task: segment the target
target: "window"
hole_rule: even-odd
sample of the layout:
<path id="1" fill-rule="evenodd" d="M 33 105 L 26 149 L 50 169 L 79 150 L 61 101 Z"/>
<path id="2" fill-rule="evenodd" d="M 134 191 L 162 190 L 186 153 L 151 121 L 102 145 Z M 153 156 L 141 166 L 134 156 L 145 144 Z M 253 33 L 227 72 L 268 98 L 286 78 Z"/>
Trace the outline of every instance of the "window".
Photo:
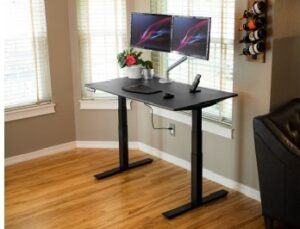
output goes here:
<path id="1" fill-rule="evenodd" d="M 185 62 L 170 72 L 170 78 L 179 82 L 192 83 L 197 73 L 202 74 L 201 82 L 200 86 L 228 91 L 232 91 L 233 87 L 233 71 L 234 41 L 234 14 L 235 0 L 179 0 L 175 1 L 161 0 L 151 0 L 151 11 L 154 13 L 160 13 L 176 15 L 182 15 L 205 16 L 212 18 L 211 36 L 210 53 L 210 57 L 209 61 L 202 60 L 194 58 L 190 58 Z M 207 118 L 228 124 L 232 123 L 232 100 L 229 99 L 214 106 L 204 109 L 203 115 Z M 171 53 L 170 54 L 164 53 L 152 52 L 152 58 L 156 72 L 160 75 L 164 75 L 167 66 L 173 63 L 181 57 L 180 55 Z"/>
<path id="2" fill-rule="evenodd" d="M 22 107 L 42 104 L 51 102 L 51 89 L 49 65 L 45 10 L 44 0 L 4 0 L 5 14 L 5 20 L 4 47 L 5 51 L 4 58 L 4 81 L 5 85 L 4 89 L 5 103 L 5 107 L 7 111 Z"/>
<path id="3" fill-rule="evenodd" d="M 80 58 L 80 70 L 82 82 L 82 97 L 85 98 L 111 96 L 102 92 L 90 93 L 84 88 L 84 84 L 88 83 L 108 80 L 120 76 L 119 68 L 117 64 L 116 55 L 126 47 L 127 39 L 126 7 L 126 0 L 76 0 L 77 16 L 77 24 L 79 36 Z"/>

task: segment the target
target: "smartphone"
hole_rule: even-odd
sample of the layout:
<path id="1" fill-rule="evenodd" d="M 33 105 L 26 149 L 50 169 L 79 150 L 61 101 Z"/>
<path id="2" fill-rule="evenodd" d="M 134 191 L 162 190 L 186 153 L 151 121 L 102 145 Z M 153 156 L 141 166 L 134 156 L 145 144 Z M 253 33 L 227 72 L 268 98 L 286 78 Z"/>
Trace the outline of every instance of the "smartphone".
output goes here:
<path id="1" fill-rule="evenodd" d="M 200 74 L 197 74 L 190 88 L 190 93 L 196 93 L 197 91 L 198 86 L 200 82 L 201 76 Z"/>

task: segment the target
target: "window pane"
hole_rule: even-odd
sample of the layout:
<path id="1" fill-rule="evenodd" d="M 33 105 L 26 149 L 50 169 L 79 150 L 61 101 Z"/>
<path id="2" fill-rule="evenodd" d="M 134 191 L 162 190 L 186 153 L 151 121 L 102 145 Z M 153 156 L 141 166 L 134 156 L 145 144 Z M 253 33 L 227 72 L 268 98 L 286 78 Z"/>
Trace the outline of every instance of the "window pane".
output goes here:
<path id="1" fill-rule="evenodd" d="M 77 19 L 80 47 L 80 65 L 82 82 L 82 93 L 84 97 L 97 97 L 106 95 L 102 92 L 90 93 L 84 89 L 84 84 L 88 83 L 103 81 L 118 77 L 122 74 L 117 63 L 116 56 L 120 52 L 125 48 L 127 36 L 126 15 L 126 7 L 125 0 L 77 0 Z"/>
<path id="2" fill-rule="evenodd" d="M 42 102 L 51 101 L 51 88 L 49 68 L 48 51 L 44 0 L 4 0 L 6 24 L 4 36 L 4 47 L 5 51 L 4 58 L 5 107 L 8 109 L 41 103 Z"/>

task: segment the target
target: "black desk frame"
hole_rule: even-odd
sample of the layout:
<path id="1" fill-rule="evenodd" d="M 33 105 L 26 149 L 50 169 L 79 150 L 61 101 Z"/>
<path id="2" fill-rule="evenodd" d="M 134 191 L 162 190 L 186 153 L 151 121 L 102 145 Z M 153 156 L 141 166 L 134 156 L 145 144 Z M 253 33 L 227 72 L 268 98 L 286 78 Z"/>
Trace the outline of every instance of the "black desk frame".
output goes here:
<path id="1" fill-rule="evenodd" d="M 134 162 L 129 164 L 128 153 L 128 134 L 127 119 L 127 115 L 126 98 L 118 96 L 118 108 L 119 130 L 119 167 L 112 169 L 102 173 L 98 174 L 95 175 L 95 178 L 99 180 L 104 178 L 109 177 L 127 170 L 141 166 L 147 164 L 152 163 L 153 159 L 149 158 Z"/>
<path id="2" fill-rule="evenodd" d="M 179 207 L 163 213 L 163 215 L 169 219 L 171 219 L 185 212 L 205 204 L 221 198 L 226 196 L 229 193 L 225 190 L 220 190 L 209 195 L 205 197 L 202 196 L 203 191 L 202 176 L 203 165 L 202 142 L 202 108 L 192 110 L 192 142 L 191 175 L 191 198 L 190 203 L 188 203 Z M 118 96 L 118 107 L 119 129 L 119 167 L 113 169 L 100 174 L 96 174 L 95 178 L 100 180 L 104 178 L 109 177 L 127 170 L 151 163 L 153 160 L 149 158 L 135 162 L 129 164 L 128 155 L 128 138 L 127 117 L 126 98 L 124 97 Z"/>
<path id="3" fill-rule="evenodd" d="M 192 144 L 191 161 L 191 196 L 190 203 L 188 203 L 179 207 L 163 213 L 164 216 L 170 219 L 175 217 L 185 212 L 205 204 L 221 198 L 226 196 L 229 193 L 225 190 L 220 190 L 209 195 L 205 197 L 202 196 L 203 190 L 202 175 L 203 165 L 202 142 L 202 109 L 196 109 L 192 111 L 192 141 L 191 146 Z"/>

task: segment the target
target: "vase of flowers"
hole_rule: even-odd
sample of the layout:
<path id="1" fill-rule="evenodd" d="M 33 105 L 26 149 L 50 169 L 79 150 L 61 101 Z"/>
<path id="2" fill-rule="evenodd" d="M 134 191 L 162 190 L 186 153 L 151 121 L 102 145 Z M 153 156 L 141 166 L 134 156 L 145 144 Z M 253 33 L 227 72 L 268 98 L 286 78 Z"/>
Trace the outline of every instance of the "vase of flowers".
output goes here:
<path id="1" fill-rule="evenodd" d="M 126 76 L 132 79 L 138 79 L 142 77 L 142 72 L 143 68 L 149 69 L 153 69 L 153 65 L 151 61 L 145 61 L 141 58 L 142 52 L 140 52 L 134 51 L 132 48 L 130 49 L 125 50 L 117 55 L 117 58 L 119 66 L 124 69 L 124 76 Z"/>

